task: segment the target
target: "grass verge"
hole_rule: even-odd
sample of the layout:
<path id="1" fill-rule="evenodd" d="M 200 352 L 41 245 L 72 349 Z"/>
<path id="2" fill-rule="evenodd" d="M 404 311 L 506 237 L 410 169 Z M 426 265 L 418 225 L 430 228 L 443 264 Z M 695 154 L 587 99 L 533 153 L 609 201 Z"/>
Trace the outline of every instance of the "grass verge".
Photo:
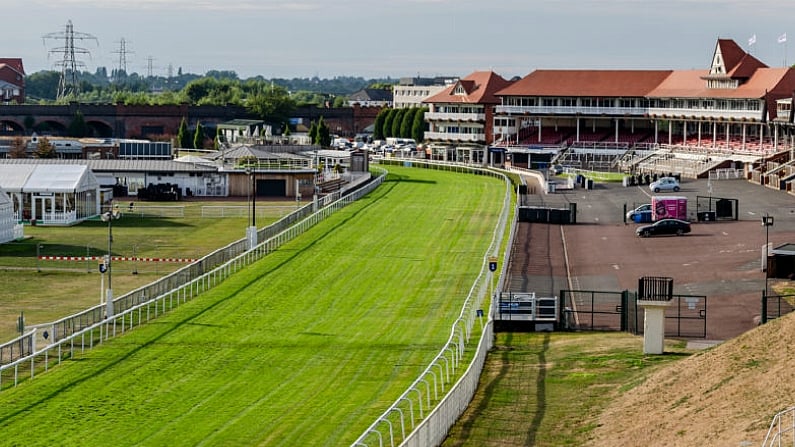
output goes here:
<path id="1" fill-rule="evenodd" d="M 465 413 L 451 430 L 444 447 L 476 446 L 480 447 L 513 445 L 542 446 L 580 446 L 587 442 L 590 432 L 598 423 L 599 414 L 617 393 L 639 384 L 650 371 L 687 356 L 684 342 L 667 342 L 665 355 L 643 355 L 642 338 L 623 333 L 558 333 L 497 333 L 494 349 L 489 353 L 476 394 Z"/>

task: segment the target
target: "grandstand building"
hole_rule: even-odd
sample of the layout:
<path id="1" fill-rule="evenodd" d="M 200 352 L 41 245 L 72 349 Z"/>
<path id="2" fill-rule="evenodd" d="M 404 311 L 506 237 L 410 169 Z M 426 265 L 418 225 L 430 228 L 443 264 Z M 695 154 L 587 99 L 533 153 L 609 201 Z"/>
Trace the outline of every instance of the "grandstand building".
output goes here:
<path id="1" fill-rule="evenodd" d="M 729 166 L 749 171 L 751 166 L 766 157 L 793 148 L 792 117 L 780 117 L 779 113 L 786 110 L 795 90 L 795 71 L 791 68 L 771 68 L 746 52 L 731 39 L 718 39 L 709 68 L 700 70 L 538 70 L 494 94 L 501 100 L 494 112 L 494 134 L 491 151 L 497 154 L 507 151 L 506 159 L 519 166 L 533 167 L 532 154 L 553 151 L 561 162 L 581 162 L 583 154 L 593 162 L 612 165 L 635 158 L 644 162 L 633 167 L 663 171 L 676 170 L 686 176 L 702 176 L 711 169 Z M 688 163 L 688 172 L 682 172 L 681 166 L 658 164 L 654 154 L 661 160 L 675 158 L 672 153 L 686 153 L 699 163 Z"/>
<path id="2" fill-rule="evenodd" d="M 424 117 L 429 129 L 424 134 L 424 138 L 431 159 L 472 163 L 487 163 L 486 152 L 487 144 L 493 141 L 492 126 L 494 115 L 494 107 L 500 104 L 500 100 L 494 93 L 509 86 L 511 82 L 490 71 L 473 73 L 457 81 L 438 93 L 422 101 L 429 108 Z"/>

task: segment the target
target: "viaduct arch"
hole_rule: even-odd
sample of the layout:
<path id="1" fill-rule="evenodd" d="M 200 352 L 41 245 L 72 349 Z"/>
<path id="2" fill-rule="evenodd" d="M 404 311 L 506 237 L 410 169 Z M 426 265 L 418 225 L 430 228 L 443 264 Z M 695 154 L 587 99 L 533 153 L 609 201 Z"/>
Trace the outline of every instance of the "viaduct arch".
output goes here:
<path id="1" fill-rule="evenodd" d="M 194 129 L 198 123 L 207 128 L 214 128 L 217 124 L 236 119 L 257 119 L 243 107 L 230 105 L 226 106 L 159 105 L 88 104 L 71 103 L 67 105 L 0 105 L 0 136 L 25 136 L 34 133 L 63 136 L 78 112 L 82 114 L 92 136 L 107 138 L 147 138 L 176 135 L 181 121 L 185 118 L 189 128 Z M 308 128 L 310 121 L 316 121 L 322 116 L 333 133 L 352 137 L 373 123 L 380 107 L 360 107 L 357 103 L 354 107 L 334 108 L 303 107 L 294 111 L 292 116 L 304 119 Z"/>

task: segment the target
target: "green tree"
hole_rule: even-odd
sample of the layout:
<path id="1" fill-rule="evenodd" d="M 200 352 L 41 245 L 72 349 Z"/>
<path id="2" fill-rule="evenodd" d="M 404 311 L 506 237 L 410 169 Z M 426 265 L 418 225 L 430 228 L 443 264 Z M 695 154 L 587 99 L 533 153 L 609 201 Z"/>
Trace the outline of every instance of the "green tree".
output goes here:
<path id="1" fill-rule="evenodd" d="M 315 135 L 313 139 L 313 143 L 322 147 L 327 147 L 331 145 L 331 137 L 330 130 L 328 126 L 325 122 L 322 116 L 321 116 L 315 128 Z"/>
<path id="2" fill-rule="evenodd" d="M 386 108 L 382 108 L 377 115 L 375 119 L 374 125 L 373 138 L 375 140 L 382 140 L 385 138 L 384 133 L 384 127 L 385 119 L 390 109 Z"/>
<path id="3" fill-rule="evenodd" d="M 34 158 L 45 159 L 57 158 L 57 153 L 55 147 L 51 144 L 47 138 L 43 137 L 39 139 L 34 155 L 36 157 Z"/>
<path id="4" fill-rule="evenodd" d="M 276 125 L 289 120 L 291 114 L 296 107 L 295 103 L 285 89 L 277 86 L 266 86 L 261 84 L 255 87 L 253 93 L 249 95 L 246 103 L 246 107 L 250 112 L 269 124 Z"/>
<path id="5" fill-rule="evenodd" d="M 402 138 L 411 138 L 412 134 L 412 129 L 414 118 L 417 109 L 415 106 L 410 108 L 406 109 L 402 118 L 400 128 L 400 132 L 399 136 Z"/>
<path id="6" fill-rule="evenodd" d="M 395 117 L 396 109 L 388 108 L 385 116 L 383 126 L 383 137 L 385 138 L 392 137 L 392 123 Z"/>
<path id="7" fill-rule="evenodd" d="M 85 121 L 84 116 L 81 111 L 77 111 L 72 121 L 69 125 L 67 129 L 67 135 L 71 137 L 82 138 L 88 136 L 89 131 L 88 126 Z"/>
<path id="8" fill-rule="evenodd" d="M 217 85 L 219 81 L 213 78 L 200 78 L 202 79 L 195 80 L 188 83 L 183 90 L 184 93 L 192 104 L 198 104 L 200 100 L 209 95 L 210 91 Z"/>
<path id="9" fill-rule="evenodd" d="M 204 142 L 205 136 L 203 127 L 200 122 L 198 122 L 195 131 L 193 139 L 193 147 L 197 149 L 204 149 Z"/>
<path id="10" fill-rule="evenodd" d="M 412 127 L 412 137 L 418 144 L 424 140 L 424 134 L 427 129 L 427 125 L 424 119 L 424 116 L 428 109 L 423 107 L 416 110 L 414 117 L 414 121 Z"/>
<path id="11" fill-rule="evenodd" d="M 190 148 L 191 146 L 190 138 L 188 132 L 188 128 L 186 118 L 183 117 L 179 126 L 177 134 L 177 146 L 180 148 Z"/>
<path id="12" fill-rule="evenodd" d="M 397 109 L 391 125 L 391 136 L 396 137 L 401 137 L 400 133 L 402 120 L 405 113 L 406 109 Z"/>
<path id="13" fill-rule="evenodd" d="M 318 132 L 318 127 L 316 122 L 312 121 L 309 128 L 308 133 L 309 138 L 313 145 L 314 144 L 317 138 Z"/>
<path id="14" fill-rule="evenodd" d="M 291 135 L 291 131 L 290 128 L 289 123 L 285 122 L 284 124 L 283 133 L 282 131 L 283 136 L 288 137 Z"/>
<path id="15" fill-rule="evenodd" d="M 36 98 L 52 101 L 56 99 L 60 77 L 60 72 L 56 71 L 41 71 L 25 76 L 25 82 L 26 96 L 31 99 Z"/>

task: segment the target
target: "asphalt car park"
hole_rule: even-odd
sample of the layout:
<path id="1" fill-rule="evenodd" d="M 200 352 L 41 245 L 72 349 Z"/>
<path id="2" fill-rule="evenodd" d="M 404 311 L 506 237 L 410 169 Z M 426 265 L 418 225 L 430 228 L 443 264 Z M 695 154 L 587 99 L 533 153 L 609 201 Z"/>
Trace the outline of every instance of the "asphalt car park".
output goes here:
<path id="1" fill-rule="evenodd" d="M 662 276 L 674 278 L 675 293 L 708 296 L 707 339 L 719 340 L 734 337 L 755 326 L 761 311 L 761 298 L 765 285 L 765 275 L 761 270 L 762 249 L 768 236 L 772 247 L 795 241 L 795 197 L 783 191 L 774 190 L 742 180 L 709 181 L 700 179 L 682 181 L 678 195 L 688 197 L 688 217 L 693 231 L 685 237 L 637 238 L 635 231 L 639 224 L 626 220 L 626 212 L 641 204 L 650 203 L 652 195 L 647 185 L 626 187 L 619 184 L 599 184 L 589 190 L 579 188 L 546 195 L 545 201 L 551 204 L 557 201 L 562 204 L 577 203 L 577 224 L 561 226 L 569 265 L 569 289 L 619 291 L 637 289 L 639 278 L 646 276 Z M 728 198 L 738 200 L 738 219 L 697 222 L 697 197 Z M 761 225 L 762 215 L 774 216 L 774 226 L 766 228 Z"/>

